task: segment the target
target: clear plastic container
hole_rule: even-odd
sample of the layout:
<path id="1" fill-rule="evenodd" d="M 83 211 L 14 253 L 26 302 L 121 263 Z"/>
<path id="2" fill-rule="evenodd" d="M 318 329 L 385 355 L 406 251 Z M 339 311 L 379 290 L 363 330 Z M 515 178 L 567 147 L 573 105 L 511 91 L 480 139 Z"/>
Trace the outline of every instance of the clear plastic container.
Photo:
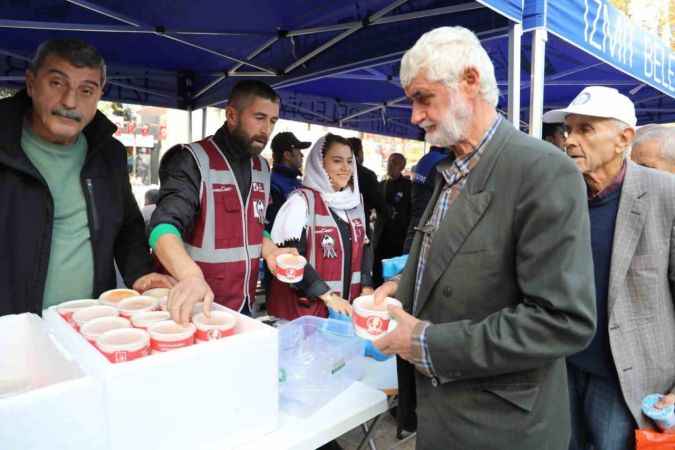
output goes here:
<path id="1" fill-rule="evenodd" d="M 280 407 L 289 414 L 300 417 L 308 417 L 337 395 L 363 376 L 364 369 L 361 357 L 364 351 L 364 341 L 356 335 L 352 324 L 348 322 L 309 316 L 303 316 L 279 328 L 279 342 L 280 348 L 279 357 Z"/>

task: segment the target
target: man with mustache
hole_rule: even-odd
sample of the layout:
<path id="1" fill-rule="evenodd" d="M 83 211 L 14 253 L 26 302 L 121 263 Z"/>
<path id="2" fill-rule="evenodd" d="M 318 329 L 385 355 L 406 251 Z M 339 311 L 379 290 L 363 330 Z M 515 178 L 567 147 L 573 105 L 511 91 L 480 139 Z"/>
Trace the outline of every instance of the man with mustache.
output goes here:
<path id="1" fill-rule="evenodd" d="M 429 144 L 449 148 L 457 159 L 440 161 L 433 196 L 417 228 L 406 266 L 400 278 L 386 282 L 375 291 L 377 302 L 387 296 L 397 296 L 406 308 L 388 307 L 398 326 L 373 344 L 383 352 L 397 355 L 415 365 L 418 425 L 417 450 L 449 448 L 460 450 L 567 450 L 570 437 L 569 401 L 566 386 L 565 357 L 586 347 L 595 330 L 595 306 L 589 224 L 583 179 L 570 159 L 552 145 L 518 131 L 497 113 L 498 92 L 493 65 L 475 34 L 462 27 L 445 27 L 426 32 L 402 58 L 400 81 L 412 104 L 412 123 L 424 128 Z"/>
<path id="2" fill-rule="evenodd" d="M 566 108 L 548 112 L 567 126 L 566 153 L 575 163 L 587 184 L 587 205 L 591 226 L 591 238 L 597 307 L 597 333 L 585 350 L 568 358 L 567 367 L 572 423 L 572 438 L 569 449 L 629 450 L 635 448 L 634 428 L 653 428 L 654 424 L 641 412 L 641 402 L 647 394 L 662 394 L 656 408 L 672 407 L 675 402 L 675 322 L 674 302 L 675 276 L 675 177 L 664 171 L 641 166 L 626 158 L 634 137 L 637 120 L 634 103 L 616 89 L 603 86 L 588 86 L 582 90 Z M 666 432 L 675 433 L 674 426 Z"/>
<path id="3" fill-rule="evenodd" d="M 151 273 L 153 266 L 145 236 L 143 219 L 131 190 L 127 172 L 126 151 L 120 142 L 114 139 L 115 125 L 96 109 L 106 80 L 106 65 L 96 49 L 81 40 L 49 40 L 40 46 L 26 73 L 26 89 L 0 102 L 0 231 L 0 286 L 3 290 L 0 302 L 0 315 L 25 312 L 40 313 L 45 308 L 68 300 L 97 297 L 102 292 L 116 287 L 115 260 L 127 285 L 141 291 L 154 287 L 170 287 L 173 281 L 170 277 Z"/>
<path id="4" fill-rule="evenodd" d="M 279 97 L 269 85 L 255 80 L 239 81 L 231 91 L 226 111 L 227 121 L 215 134 L 198 142 L 172 147 L 163 158 L 160 168 L 160 197 L 150 223 L 150 243 L 163 267 L 179 281 L 169 294 L 168 308 L 174 320 L 183 323 L 189 321 L 193 307 L 196 303 L 204 301 L 203 310 L 207 314 L 213 301 L 246 314 L 253 312 L 260 257 L 264 257 L 271 271 L 275 271 L 275 257 L 284 251 L 297 252 L 293 250 L 279 249 L 263 234 L 266 210 L 270 194 L 270 173 L 267 161 L 260 156 L 279 117 Z"/>

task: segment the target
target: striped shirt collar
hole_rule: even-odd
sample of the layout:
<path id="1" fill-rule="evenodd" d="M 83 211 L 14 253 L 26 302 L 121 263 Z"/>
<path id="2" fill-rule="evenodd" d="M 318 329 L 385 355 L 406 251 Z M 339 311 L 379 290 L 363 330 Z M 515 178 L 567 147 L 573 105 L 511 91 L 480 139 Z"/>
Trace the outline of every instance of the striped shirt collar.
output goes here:
<path id="1" fill-rule="evenodd" d="M 442 175 L 447 183 L 451 185 L 466 177 L 477 163 L 481 156 L 497 129 L 503 119 L 501 115 L 497 114 L 493 122 L 490 127 L 486 132 L 476 148 L 469 154 L 461 158 L 457 158 L 449 165 L 440 165 L 436 168 Z"/>

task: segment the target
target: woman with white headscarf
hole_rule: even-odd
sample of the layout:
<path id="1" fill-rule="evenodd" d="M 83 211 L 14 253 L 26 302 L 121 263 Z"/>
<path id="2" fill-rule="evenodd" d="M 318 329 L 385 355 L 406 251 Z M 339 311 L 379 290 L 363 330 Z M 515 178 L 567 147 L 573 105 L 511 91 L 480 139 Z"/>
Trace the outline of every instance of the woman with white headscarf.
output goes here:
<path id="1" fill-rule="evenodd" d="M 371 293 L 372 252 L 366 236 L 364 208 L 356 176 L 356 164 L 354 156 L 346 138 L 329 133 L 314 144 L 308 156 L 302 187 L 292 193 L 276 215 L 271 234 L 274 243 L 296 247 L 308 260 L 302 281 L 293 285 L 283 283 L 276 278 L 272 279 L 267 300 L 267 309 L 270 314 L 289 320 L 305 315 L 328 317 L 328 307 L 340 313 L 351 315 L 351 301 L 360 295 Z"/>

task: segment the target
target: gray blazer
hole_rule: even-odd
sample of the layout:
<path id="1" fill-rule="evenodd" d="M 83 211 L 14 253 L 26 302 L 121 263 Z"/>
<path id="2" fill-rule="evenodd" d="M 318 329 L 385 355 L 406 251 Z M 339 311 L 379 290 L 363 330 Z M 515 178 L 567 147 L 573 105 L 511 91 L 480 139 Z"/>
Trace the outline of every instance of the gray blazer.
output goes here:
<path id="1" fill-rule="evenodd" d="M 468 179 L 463 191 L 450 208 L 434 237 L 425 272 L 416 274 L 423 231 L 417 231 L 397 294 L 410 311 L 415 277 L 422 276 L 417 310 L 413 314 L 434 324 L 426 330 L 430 352 L 438 383 L 417 373 L 418 450 L 444 449 L 463 450 L 567 450 L 570 434 L 570 418 L 564 357 L 584 349 L 594 334 L 596 316 L 593 271 L 585 184 L 574 163 L 555 147 L 515 130 L 509 122 L 503 121 Z M 439 196 L 440 186 L 438 181 L 432 199 L 420 223 L 426 223 Z"/>
<path id="2" fill-rule="evenodd" d="M 613 244 L 608 301 L 608 324 L 611 349 L 624 397 L 637 422 L 643 427 L 654 427 L 640 412 L 641 399 L 647 394 L 672 392 L 675 388 L 675 317 L 673 297 L 675 290 L 675 176 L 640 166 L 628 160 L 628 165 L 621 194 Z"/>

